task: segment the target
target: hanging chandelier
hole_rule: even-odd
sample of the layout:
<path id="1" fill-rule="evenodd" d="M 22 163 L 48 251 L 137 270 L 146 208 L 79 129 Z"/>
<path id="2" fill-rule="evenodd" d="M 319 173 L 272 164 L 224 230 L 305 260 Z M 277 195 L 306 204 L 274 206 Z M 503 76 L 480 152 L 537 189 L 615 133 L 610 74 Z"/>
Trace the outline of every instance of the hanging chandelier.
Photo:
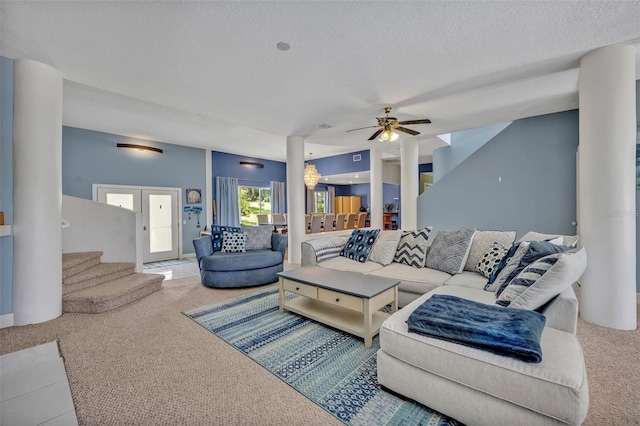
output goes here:
<path id="1" fill-rule="evenodd" d="M 304 175 L 304 182 L 308 189 L 313 189 L 320 179 L 321 175 L 316 168 L 311 162 L 311 152 L 310 154 L 310 158 L 309 162 L 305 164 Z"/>

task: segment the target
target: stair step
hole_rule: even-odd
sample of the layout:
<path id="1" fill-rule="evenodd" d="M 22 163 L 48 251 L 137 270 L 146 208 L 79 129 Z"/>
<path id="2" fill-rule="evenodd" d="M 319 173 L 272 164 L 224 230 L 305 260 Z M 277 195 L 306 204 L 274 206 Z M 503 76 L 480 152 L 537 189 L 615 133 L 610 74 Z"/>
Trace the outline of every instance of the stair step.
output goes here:
<path id="1" fill-rule="evenodd" d="M 91 252 L 83 252 L 63 253 L 62 265 L 63 271 L 63 280 L 68 277 L 71 276 L 100 263 L 100 259 L 103 254 L 103 251 L 95 251 Z"/>
<path id="2" fill-rule="evenodd" d="M 112 263 L 100 263 L 85 270 L 75 274 L 63 280 L 63 295 L 72 292 L 81 290 L 110 281 L 133 274 L 135 269 L 135 263 L 125 262 L 114 262 Z"/>
<path id="3" fill-rule="evenodd" d="M 117 279 L 63 295 L 63 312 L 90 313 L 99 313 L 109 311 L 139 299 L 152 293 L 160 289 L 165 276 L 161 274 L 134 273 L 125 277 Z"/>

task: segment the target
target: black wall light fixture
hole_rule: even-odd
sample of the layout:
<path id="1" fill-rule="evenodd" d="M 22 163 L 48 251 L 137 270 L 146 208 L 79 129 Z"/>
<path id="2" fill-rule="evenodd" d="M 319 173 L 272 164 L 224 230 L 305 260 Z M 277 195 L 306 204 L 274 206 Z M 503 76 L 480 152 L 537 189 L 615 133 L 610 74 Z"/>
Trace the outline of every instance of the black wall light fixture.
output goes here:
<path id="1" fill-rule="evenodd" d="M 256 162 L 248 161 L 242 161 L 238 162 L 242 165 L 247 166 L 258 168 L 264 168 L 264 164 Z"/>
<path id="2" fill-rule="evenodd" d="M 159 148 L 148 146 L 134 144 L 124 143 L 117 143 L 117 147 L 120 148 L 126 148 L 152 152 L 163 154 L 163 150 Z"/>

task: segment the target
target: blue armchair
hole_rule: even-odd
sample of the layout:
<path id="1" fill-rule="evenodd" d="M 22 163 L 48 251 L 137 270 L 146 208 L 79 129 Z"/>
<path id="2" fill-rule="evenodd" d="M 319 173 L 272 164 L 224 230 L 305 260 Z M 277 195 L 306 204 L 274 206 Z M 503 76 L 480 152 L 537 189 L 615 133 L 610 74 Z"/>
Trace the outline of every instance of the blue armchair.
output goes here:
<path id="1" fill-rule="evenodd" d="M 207 236 L 194 239 L 193 241 L 200 270 L 202 284 L 208 287 L 217 288 L 232 288 L 256 286 L 276 282 L 278 278 L 277 273 L 283 271 L 283 262 L 288 240 L 286 235 L 273 233 L 271 237 L 271 249 L 253 250 L 238 253 L 214 252 L 211 237 Z"/>

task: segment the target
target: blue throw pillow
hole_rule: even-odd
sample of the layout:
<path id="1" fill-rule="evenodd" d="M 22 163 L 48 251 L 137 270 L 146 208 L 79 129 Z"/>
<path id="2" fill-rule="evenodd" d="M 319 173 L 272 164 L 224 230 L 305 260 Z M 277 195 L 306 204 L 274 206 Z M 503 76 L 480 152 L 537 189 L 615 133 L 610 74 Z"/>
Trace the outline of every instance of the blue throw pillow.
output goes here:
<path id="1" fill-rule="evenodd" d="M 339 254 L 342 256 L 363 263 L 367 261 L 373 246 L 380 232 L 379 229 L 368 230 L 362 229 L 355 229 L 350 236 L 346 244 Z"/>
<path id="2" fill-rule="evenodd" d="M 215 225 L 211 227 L 211 236 L 213 248 L 213 252 L 221 251 L 222 247 L 223 239 L 223 231 L 232 232 L 240 232 L 240 227 L 222 226 L 217 226 Z"/>

